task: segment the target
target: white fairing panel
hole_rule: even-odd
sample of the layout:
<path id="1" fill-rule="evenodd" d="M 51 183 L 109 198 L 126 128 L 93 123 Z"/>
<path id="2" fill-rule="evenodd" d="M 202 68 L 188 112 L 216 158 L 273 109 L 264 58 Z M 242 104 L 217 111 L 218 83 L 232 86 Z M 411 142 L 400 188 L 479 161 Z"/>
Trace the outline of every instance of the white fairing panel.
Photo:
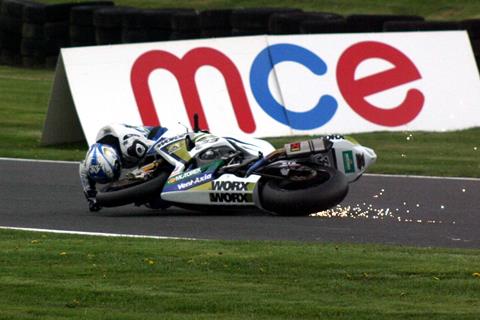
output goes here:
<path id="1" fill-rule="evenodd" d="M 220 177 L 197 187 L 186 190 L 169 192 L 163 192 L 160 197 L 164 200 L 179 203 L 189 204 L 210 205 L 219 205 L 223 206 L 227 205 L 238 206 L 253 206 L 253 189 L 260 177 L 256 175 L 252 175 L 246 178 L 241 178 L 231 174 L 225 174 Z"/>
<path id="2" fill-rule="evenodd" d="M 377 156 L 372 149 L 359 145 L 358 143 L 343 139 L 339 139 L 337 140 L 332 140 L 334 143 L 333 147 L 335 154 L 337 165 L 337 169 L 345 174 L 349 182 L 354 182 L 372 165 L 376 162 Z"/>

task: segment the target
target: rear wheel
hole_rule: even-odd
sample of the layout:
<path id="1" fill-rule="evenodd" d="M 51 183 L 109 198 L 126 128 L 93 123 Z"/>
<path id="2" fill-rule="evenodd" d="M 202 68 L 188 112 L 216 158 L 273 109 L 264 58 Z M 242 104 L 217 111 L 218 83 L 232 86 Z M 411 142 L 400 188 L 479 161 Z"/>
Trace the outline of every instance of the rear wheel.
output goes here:
<path id="1" fill-rule="evenodd" d="M 254 199 L 256 204 L 263 209 L 272 213 L 280 215 L 301 216 L 328 209 L 336 205 L 342 201 L 348 192 L 348 182 L 346 176 L 341 172 L 333 168 L 327 167 L 317 167 L 304 166 L 303 170 L 299 170 L 296 174 L 289 175 L 288 179 L 279 179 L 262 177 L 257 184 L 254 193 Z"/>

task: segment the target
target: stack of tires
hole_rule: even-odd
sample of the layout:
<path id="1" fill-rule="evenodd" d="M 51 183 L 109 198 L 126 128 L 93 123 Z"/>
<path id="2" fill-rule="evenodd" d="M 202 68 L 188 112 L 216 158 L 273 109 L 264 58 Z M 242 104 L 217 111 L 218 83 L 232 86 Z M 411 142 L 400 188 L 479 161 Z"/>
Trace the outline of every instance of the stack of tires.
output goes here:
<path id="1" fill-rule="evenodd" d="M 93 17 L 95 11 L 99 9 L 113 6 L 115 4 L 112 2 L 106 1 L 101 3 L 77 6 L 72 9 L 70 13 L 70 24 L 69 28 L 70 36 L 70 43 L 72 47 L 85 46 L 89 46 L 96 45 L 95 27 Z"/>
<path id="2" fill-rule="evenodd" d="M 196 38 L 200 36 L 197 12 L 193 9 L 151 9 L 135 10 L 127 12 L 123 18 L 122 43 L 131 43 L 153 41 L 167 41 L 173 39 L 187 39 Z"/>
<path id="3" fill-rule="evenodd" d="M 292 12 L 288 13 L 276 13 L 271 16 L 269 22 L 269 34 L 289 34 L 312 33 L 336 33 L 343 32 L 345 28 L 342 26 L 346 25 L 344 17 L 335 13 L 319 12 Z"/>
<path id="4" fill-rule="evenodd" d="M 470 40 L 473 51 L 477 65 L 477 67 L 480 66 L 480 19 L 468 19 L 470 20 L 465 20 L 460 23 L 462 27 L 462 29 L 467 30 Z"/>
<path id="5" fill-rule="evenodd" d="M 457 30 L 461 30 L 461 24 L 456 21 L 427 21 L 423 20 L 409 21 L 396 20 L 398 21 L 386 21 L 383 26 L 383 31 L 390 32 L 396 32 L 419 31 L 438 31 Z"/>
<path id="6" fill-rule="evenodd" d="M 394 23 L 398 22 L 405 23 L 423 23 L 424 19 L 423 17 L 412 15 L 392 15 L 370 14 L 354 14 L 346 17 L 347 23 L 347 27 L 349 32 L 360 32 L 364 33 L 373 32 L 380 32 L 384 31 L 384 25 L 390 23 Z"/>
<path id="7" fill-rule="evenodd" d="M 22 16 L 23 20 L 21 36 L 22 35 L 20 50 L 22 65 L 26 67 L 54 67 L 61 48 L 70 46 L 70 18 L 72 8 L 77 6 L 110 3 L 112 2 L 88 2 L 80 3 L 46 4 L 27 1 L 15 0 L 4 0 L 22 3 Z"/>
<path id="8" fill-rule="evenodd" d="M 124 19 L 127 15 L 139 10 L 131 7 L 113 6 L 115 7 L 107 7 L 98 9 L 94 11 L 93 16 L 93 23 L 95 27 L 95 32 L 96 44 L 101 45 L 118 44 L 123 43 L 123 31 Z"/>
<path id="9" fill-rule="evenodd" d="M 196 11 L 192 9 L 193 10 L 184 10 L 176 12 L 173 14 L 171 19 L 172 33 L 170 37 L 171 40 L 177 40 L 196 39 L 201 37 L 200 17 Z"/>
<path id="10" fill-rule="evenodd" d="M 56 4 L 39 3 L 32 0 L 0 0 L 0 63 L 7 65 L 22 65 L 28 67 L 55 66 L 60 48 L 71 46 L 107 45 L 113 44 L 234 36 L 268 34 L 305 34 L 359 32 L 390 32 L 448 30 L 467 30 L 470 38 L 476 59 L 480 62 L 480 19 L 460 21 L 425 21 L 423 17 L 411 15 L 385 15 L 355 14 L 345 17 L 339 14 L 324 12 L 304 12 L 298 9 L 284 8 L 215 9 L 198 12 L 193 9 L 178 8 L 160 9 L 141 9 L 129 7 L 115 6 L 112 1 L 83 2 Z"/>
<path id="11" fill-rule="evenodd" d="M 269 34 L 270 19 L 273 14 L 285 14 L 303 11 L 299 9 L 287 8 L 249 8 L 247 9 L 236 9 L 232 11 L 231 16 L 232 35 L 237 36 L 252 35 Z"/>
<path id="12" fill-rule="evenodd" d="M 11 65 L 21 65 L 20 50 L 22 35 L 22 19 L 24 3 L 20 1 L 10 0 L 3 0 L 0 4 L 0 60 L 2 64 Z"/>
<path id="13" fill-rule="evenodd" d="M 48 5 L 40 3 L 29 3 L 24 6 L 23 13 L 23 22 L 21 48 L 22 65 L 26 67 L 41 67 L 46 65 L 50 66 L 55 64 L 60 48 L 69 46 L 69 35 L 68 31 L 69 19 L 69 14 L 72 4 L 66 4 Z"/>
<path id="14" fill-rule="evenodd" d="M 232 11 L 231 9 L 213 9 L 211 10 L 204 10 L 199 13 L 200 21 L 201 33 L 202 37 L 206 38 L 219 37 L 227 37 L 232 35 L 231 19 Z"/>

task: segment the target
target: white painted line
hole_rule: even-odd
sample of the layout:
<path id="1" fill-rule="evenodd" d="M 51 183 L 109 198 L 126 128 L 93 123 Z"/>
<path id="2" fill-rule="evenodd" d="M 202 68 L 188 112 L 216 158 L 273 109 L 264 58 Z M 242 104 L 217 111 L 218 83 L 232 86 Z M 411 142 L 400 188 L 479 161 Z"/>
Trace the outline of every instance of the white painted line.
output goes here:
<path id="1" fill-rule="evenodd" d="M 0 161 L 11 161 L 26 162 L 30 162 L 49 163 L 70 164 L 74 164 L 77 165 L 81 162 L 77 161 L 71 161 L 53 160 L 49 160 L 33 159 L 13 158 L 0 157 Z"/>
<path id="2" fill-rule="evenodd" d="M 189 241 L 202 240 L 200 239 L 192 238 L 160 236 L 139 235 L 121 234 L 108 233 L 94 232 L 72 231 L 65 230 L 61 230 L 32 228 L 10 227 L 4 226 L 0 226 L 0 230 L 15 230 L 22 231 L 39 232 L 48 233 L 63 234 L 76 235 L 93 236 L 108 237 L 131 238 L 155 239 L 162 240 L 191 240 Z"/>
<path id="3" fill-rule="evenodd" d="M 443 180 L 451 180 L 472 181 L 479 181 L 480 183 L 480 178 L 466 177 L 451 177 L 431 176 L 410 175 L 403 175 L 383 174 L 364 174 L 364 176 L 378 177 L 397 178 L 403 178 L 422 179 Z"/>

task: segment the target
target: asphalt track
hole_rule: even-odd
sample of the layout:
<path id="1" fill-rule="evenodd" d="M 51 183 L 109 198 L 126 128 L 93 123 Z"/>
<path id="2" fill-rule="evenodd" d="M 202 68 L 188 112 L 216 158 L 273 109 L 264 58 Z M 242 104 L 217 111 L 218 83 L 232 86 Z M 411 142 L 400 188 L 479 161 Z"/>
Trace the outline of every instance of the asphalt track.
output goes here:
<path id="1" fill-rule="evenodd" d="M 367 175 L 351 185 L 349 194 L 339 208 L 310 217 L 274 217 L 257 210 L 226 213 L 214 210 L 208 213 L 201 213 L 174 208 L 159 211 L 133 206 L 105 209 L 97 213 L 89 213 L 79 185 L 77 164 L 65 162 L 39 162 L 2 159 L 0 163 L 0 226 L 7 227 L 45 229 L 88 232 L 206 239 L 245 240 L 287 240 L 317 242 L 342 242 L 394 244 L 420 246 L 480 248 L 480 179 L 460 179 Z"/>

